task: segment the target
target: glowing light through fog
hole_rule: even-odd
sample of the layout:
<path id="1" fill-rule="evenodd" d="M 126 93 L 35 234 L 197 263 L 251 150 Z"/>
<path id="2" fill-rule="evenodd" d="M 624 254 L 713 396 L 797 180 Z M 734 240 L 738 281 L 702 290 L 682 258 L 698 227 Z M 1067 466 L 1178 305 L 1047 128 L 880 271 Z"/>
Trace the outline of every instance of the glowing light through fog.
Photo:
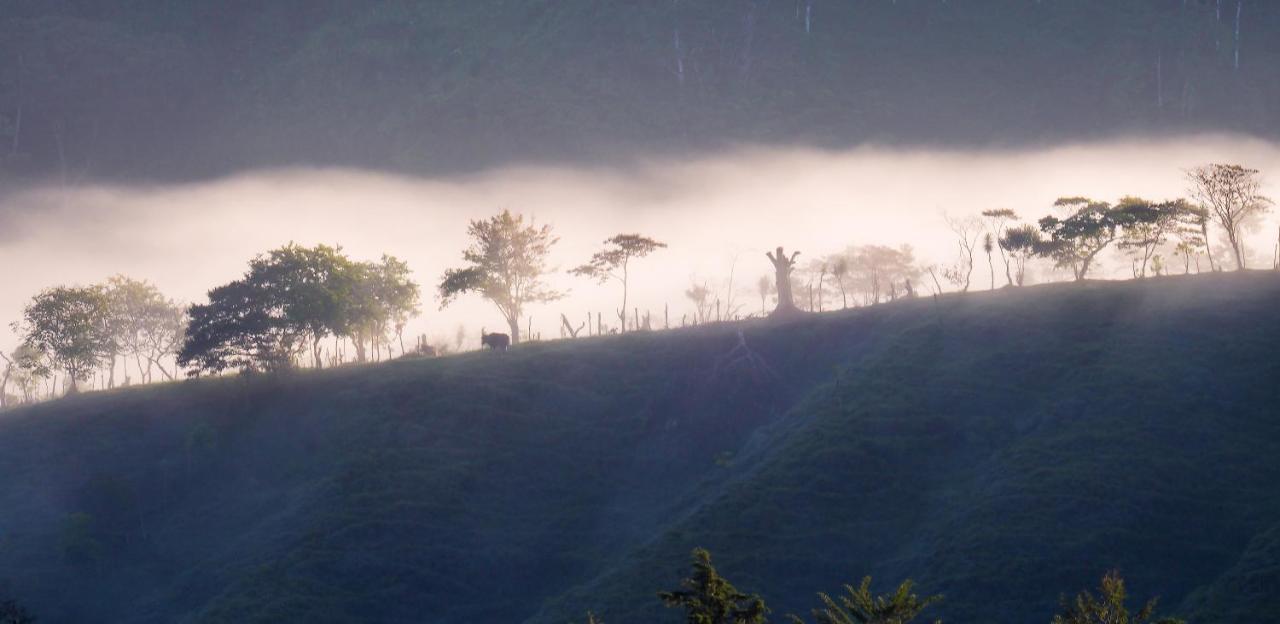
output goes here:
<path id="1" fill-rule="evenodd" d="M 572 292 L 566 300 L 532 308 L 535 332 L 557 338 L 560 312 L 578 320 L 591 310 L 612 316 L 618 289 L 565 275 L 564 270 L 585 261 L 605 237 L 621 232 L 641 232 L 671 245 L 635 266 L 631 301 L 661 317 L 662 306 L 669 303 L 675 320 L 692 307 L 682 294 L 693 278 L 724 291 L 731 267 L 743 301 L 759 301 L 752 291 L 755 280 L 770 271 L 763 252 L 779 244 L 803 251 L 802 261 L 855 244 L 912 244 L 923 263 L 952 262 L 954 249 L 940 213 L 967 214 L 990 208 L 1011 208 L 1028 220 L 1045 215 L 1058 195 L 1085 195 L 1110 201 L 1129 193 L 1159 199 L 1184 195 L 1183 168 L 1214 161 L 1237 162 L 1262 170 L 1271 196 L 1280 196 L 1280 146 L 1251 139 L 1216 136 L 1173 140 L 1094 143 L 1036 150 L 976 152 L 864 148 L 843 152 L 747 149 L 689 160 L 641 163 L 625 169 L 512 168 L 452 179 L 420 179 L 353 170 L 297 170 L 252 172 L 213 182 L 157 187 L 112 186 L 32 189 L 10 195 L 0 205 L 0 263 L 6 275 L 0 295 L 0 321 L 15 321 L 25 300 L 45 286 L 62 283 L 94 283 L 116 272 L 153 281 L 169 295 L 187 301 L 202 300 L 207 289 L 241 275 L 250 256 L 287 242 L 340 244 L 355 258 L 376 259 L 383 251 L 408 260 L 427 295 L 423 313 L 405 335 L 424 333 L 450 341 L 459 323 L 466 324 L 473 344 L 478 326 L 502 327 L 501 317 L 485 302 L 469 298 L 439 312 L 433 289 L 443 269 L 457 263 L 467 221 L 508 208 L 553 224 L 562 240 L 553 257 L 561 270 L 551 282 Z M 1254 255 L 1270 264 L 1276 219 L 1273 213 L 1251 238 Z M 1116 262 L 1105 262 L 1098 277 L 1128 270 Z M 17 341 L 9 331 L 0 332 L 0 347 L 9 348 Z"/>

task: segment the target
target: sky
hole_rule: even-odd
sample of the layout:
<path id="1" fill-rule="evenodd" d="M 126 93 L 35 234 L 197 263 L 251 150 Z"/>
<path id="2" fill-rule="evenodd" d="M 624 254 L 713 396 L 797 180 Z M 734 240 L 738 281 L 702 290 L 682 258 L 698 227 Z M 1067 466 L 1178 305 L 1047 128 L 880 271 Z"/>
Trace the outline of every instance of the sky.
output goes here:
<path id="1" fill-rule="evenodd" d="M 297 169 L 249 171 L 221 179 L 189 184 L 40 186 L 11 191 L 0 197 L 0 348 L 11 349 L 18 341 L 6 325 L 20 316 L 23 303 L 46 286 L 97 283 L 116 273 L 151 281 L 172 298 L 200 303 L 209 289 L 241 276 L 253 255 L 287 243 L 340 245 L 355 260 L 376 260 L 384 252 L 408 261 L 424 291 L 423 313 L 405 333 L 450 342 L 460 324 L 466 327 L 469 343 L 478 343 L 478 329 L 504 330 L 502 316 L 487 302 L 468 295 L 441 311 L 434 289 L 446 267 L 459 266 L 467 222 L 510 209 L 551 225 L 561 240 L 553 251 L 551 285 L 569 293 L 563 300 L 530 308 L 535 333 L 557 338 L 561 312 L 576 320 L 599 310 L 608 320 L 620 297 L 619 287 L 568 275 L 567 270 L 586 261 L 605 238 L 617 233 L 642 233 L 670 246 L 634 264 L 631 303 L 660 317 L 667 304 L 674 322 L 693 308 L 682 292 L 692 284 L 705 282 L 726 299 L 730 272 L 746 313 L 760 310 L 753 284 L 772 270 L 763 253 L 779 245 L 802 252 L 800 262 L 856 244 L 913 245 L 922 264 L 955 262 L 955 247 L 942 215 L 964 216 L 991 208 L 1010 208 L 1030 222 L 1052 212 L 1055 198 L 1077 194 L 1111 202 L 1127 193 L 1157 200 L 1185 196 L 1184 169 L 1209 162 L 1236 162 L 1263 171 L 1267 194 L 1280 198 L 1280 145 L 1237 136 L 1204 135 L 1160 140 L 1118 140 L 1032 149 L 975 151 L 862 147 L 845 151 L 742 147 L 691 158 L 658 158 L 615 167 L 520 166 L 446 178 L 423 178 L 347 169 Z M 1279 221 L 1274 211 L 1248 236 L 1257 260 L 1270 265 Z M 1127 275 L 1128 265 L 1107 257 L 1098 277 Z M 979 266 L 974 287 L 986 287 L 985 266 Z"/>

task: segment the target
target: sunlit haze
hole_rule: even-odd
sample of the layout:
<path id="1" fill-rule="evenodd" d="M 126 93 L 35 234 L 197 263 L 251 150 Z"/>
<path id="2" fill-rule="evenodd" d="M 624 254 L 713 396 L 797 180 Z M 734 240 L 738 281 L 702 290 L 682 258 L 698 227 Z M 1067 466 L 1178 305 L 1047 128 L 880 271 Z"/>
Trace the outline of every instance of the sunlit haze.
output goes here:
<path id="1" fill-rule="evenodd" d="M 1126 193 L 1160 200 L 1185 195 L 1183 169 L 1210 161 L 1241 162 L 1265 172 L 1280 170 L 1280 146 L 1255 139 L 1207 136 L 1174 140 L 1091 143 L 1037 150 L 967 152 L 948 150 L 862 148 L 840 152 L 746 148 L 696 159 L 641 162 L 625 168 L 518 167 L 453 178 L 418 178 L 346 169 L 255 171 L 208 182 L 162 186 L 43 186 L 9 195 L 0 207 L 0 263 L 11 268 L 0 296 L 0 315 L 16 320 L 26 299 L 49 285 L 97 283 L 118 272 L 154 282 L 167 294 L 186 302 L 202 302 L 207 289 L 241 276 L 250 257 L 287 242 L 340 244 L 353 258 L 375 260 L 384 252 L 407 260 L 424 289 L 424 312 L 405 333 L 445 340 L 462 324 L 470 334 L 504 326 L 502 317 L 483 299 L 467 296 L 441 311 L 433 289 L 445 268 L 459 264 L 467 222 L 507 208 L 552 225 L 561 240 L 551 258 L 558 270 L 549 281 L 569 295 L 562 300 L 530 308 L 535 333 L 557 338 L 561 312 L 577 320 L 589 311 L 609 314 L 617 305 L 617 287 L 567 275 L 565 270 L 585 261 L 607 235 L 637 231 L 667 242 L 670 247 L 636 263 L 632 302 L 658 316 L 667 304 L 674 320 L 691 310 L 682 292 L 691 284 L 706 282 L 726 300 L 732 271 L 743 314 L 759 311 L 752 284 L 771 269 L 763 253 L 779 244 L 802 251 L 801 261 L 855 244 L 912 245 L 923 264 L 953 262 L 955 247 L 941 214 L 966 215 L 990 208 L 1011 208 L 1027 221 L 1051 213 L 1055 198 L 1075 194 L 1113 201 Z M 1272 226 L 1254 232 L 1250 252 L 1268 261 L 1273 253 Z M 1098 275 L 1122 275 L 1129 267 L 1104 259 Z M 1 344 L 8 349 L 17 340 L 7 331 Z M 1268 180 L 1268 194 L 1277 195 L 1274 180 Z"/>

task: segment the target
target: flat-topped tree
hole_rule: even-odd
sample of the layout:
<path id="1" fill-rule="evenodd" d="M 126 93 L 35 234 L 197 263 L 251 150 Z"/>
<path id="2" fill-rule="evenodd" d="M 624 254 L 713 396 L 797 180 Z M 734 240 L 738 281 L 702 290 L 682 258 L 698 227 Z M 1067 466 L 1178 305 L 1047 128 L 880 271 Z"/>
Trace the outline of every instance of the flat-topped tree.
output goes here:
<path id="1" fill-rule="evenodd" d="M 794 269 L 796 259 L 801 253 L 797 251 L 787 257 L 782 246 L 778 246 L 775 252 L 765 252 L 775 269 L 775 278 L 777 297 L 777 306 L 771 316 L 782 316 L 795 314 L 800 311 L 794 304 L 791 282 L 791 274 Z"/>
<path id="2" fill-rule="evenodd" d="M 1048 238 L 1041 243 L 1037 253 L 1053 259 L 1058 267 L 1070 268 L 1076 281 L 1085 279 L 1097 255 L 1118 238 L 1124 220 L 1122 212 L 1115 209 L 1107 202 L 1099 202 L 1083 197 L 1064 197 L 1055 201 L 1055 206 L 1067 208 L 1073 213 L 1063 219 L 1051 216 L 1044 217 L 1039 222 L 1040 229 Z"/>
<path id="3" fill-rule="evenodd" d="M 520 321 L 526 304 L 557 300 L 563 294 L 547 288 L 541 279 L 549 270 L 545 264 L 551 248 L 558 242 L 549 225 L 525 224 L 524 217 L 505 211 L 488 219 L 471 221 L 467 231 L 473 242 L 463 253 L 463 259 L 469 266 L 447 269 L 438 287 L 442 308 L 450 304 L 457 295 L 474 291 L 494 303 L 509 325 L 512 344 L 520 341 Z"/>
<path id="4" fill-rule="evenodd" d="M 622 304 L 617 313 L 622 329 L 626 330 L 626 323 L 629 275 L 629 264 L 631 260 L 644 257 L 658 249 L 667 247 L 666 244 L 638 234 L 618 234 L 604 241 L 607 246 L 604 250 L 595 253 L 587 263 L 570 270 L 572 274 L 596 279 L 602 284 L 612 279 L 618 281 L 622 287 Z"/>

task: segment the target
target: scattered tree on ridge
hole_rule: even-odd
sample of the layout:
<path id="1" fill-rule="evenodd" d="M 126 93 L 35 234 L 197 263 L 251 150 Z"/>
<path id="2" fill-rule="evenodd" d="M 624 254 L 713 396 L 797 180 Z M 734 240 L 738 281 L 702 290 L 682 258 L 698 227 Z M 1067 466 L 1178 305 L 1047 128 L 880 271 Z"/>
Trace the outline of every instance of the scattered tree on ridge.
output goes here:
<path id="1" fill-rule="evenodd" d="M 1002 251 L 1006 253 L 1012 269 L 1013 284 L 1023 286 L 1025 282 L 1027 260 L 1036 256 L 1043 245 L 1039 230 L 1034 226 L 1028 224 L 1006 229 L 998 243 Z"/>
<path id="2" fill-rule="evenodd" d="M 116 275 L 109 279 L 105 289 L 111 319 L 110 325 L 122 355 L 132 356 L 141 382 L 151 383 L 153 369 L 158 369 L 166 379 L 172 380 L 176 377 L 165 366 L 163 359 L 178 352 L 185 334 L 186 314 L 182 306 L 167 298 L 150 282 L 135 280 L 122 275 Z"/>
<path id="3" fill-rule="evenodd" d="M 309 351 L 314 366 L 321 367 L 324 361 L 320 346 L 326 335 L 353 339 L 363 360 L 363 343 L 380 340 L 376 334 L 385 337 L 388 323 L 416 312 L 418 286 L 408 279 L 408 266 L 392 257 L 384 256 L 381 264 L 352 262 L 337 248 L 321 245 L 311 248 L 291 244 L 255 258 L 243 278 L 209 291 L 209 303 L 190 306 L 190 324 L 179 358 L 179 365 L 215 372 L 231 369 L 277 370 L 292 367 L 296 358 Z"/>
<path id="4" fill-rule="evenodd" d="M 706 283 L 699 284 L 695 283 L 685 290 L 685 295 L 695 306 L 695 320 L 699 323 L 704 323 L 708 321 L 710 317 L 711 304 L 710 299 L 712 292 Z"/>
<path id="5" fill-rule="evenodd" d="M 994 239 L 991 233 L 988 232 L 983 235 L 982 243 L 982 247 L 987 257 L 988 261 L 990 277 L 990 290 L 994 290 L 994 278 L 993 251 L 995 247 Z"/>
<path id="6" fill-rule="evenodd" d="M 1058 267 L 1071 269 L 1077 281 L 1085 279 L 1097 255 L 1113 242 L 1119 235 L 1122 219 L 1109 203 L 1095 201 L 1081 197 L 1064 197 L 1057 200 L 1053 205 L 1070 209 L 1072 213 L 1063 220 L 1050 215 L 1039 220 L 1040 230 L 1050 237 L 1042 243 L 1038 254 L 1052 258 Z"/>
<path id="7" fill-rule="evenodd" d="M 956 264 L 943 270 L 944 276 L 964 292 L 968 292 L 971 284 L 971 276 L 974 269 L 976 250 L 983 233 L 982 221 L 975 217 L 952 218 L 944 213 L 943 217 L 948 227 L 956 237 L 959 255 Z"/>
<path id="8" fill-rule="evenodd" d="M 1101 582 L 1100 593 L 1097 598 L 1089 591 L 1083 591 L 1073 600 L 1061 599 L 1060 612 L 1053 617 L 1052 624 L 1145 624 L 1182 624 L 1184 621 L 1174 618 L 1160 618 L 1152 620 L 1158 598 L 1152 598 L 1137 612 L 1131 614 L 1126 604 L 1128 596 L 1123 580 L 1115 570 L 1105 574 Z"/>
<path id="9" fill-rule="evenodd" d="M 61 286 L 42 291 L 23 309 L 23 322 L 14 324 L 14 330 L 22 336 L 24 345 L 48 358 L 50 367 L 67 373 L 70 394 L 78 391 L 78 383 L 87 378 L 116 348 L 114 337 L 110 331 L 108 302 L 101 287 L 67 287 Z"/>
<path id="10" fill-rule="evenodd" d="M 757 280 L 756 289 L 761 301 L 761 315 L 767 315 L 767 300 L 770 294 L 776 294 L 774 282 L 767 275 L 763 275 Z"/>
<path id="11" fill-rule="evenodd" d="M 867 575 L 857 588 L 850 585 L 844 585 L 845 593 L 837 600 L 824 593 L 818 593 L 822 606 L 810 612 L 815 624 L 907 624 L 913 621 L 928 607 L 942 600 L 941 594 L 922 598 L 912 592 L 913 582 L 909 579 L 901 583 L 892 594 L 877 596 L 870 591 L 871 577 Z M 788 619 L 795 624 L 805 624 L 801 618 L 791 615 Z"/>
<path id="12" fill-rule="evenodd" d="M 665 243 L 637 234 L 618 234 L 604 241 L 605 245 L 612 246 L 593 254 L 589 262 L 571 270 L 570 273 L 595 279 L 602 284 L 611 279 L 619 281 L 622 287 L 622 304 L 617 313 L 622 331 L 626 330 L 627 307 L 630 260 L 642 258 L 659 249 L 667 247 Z"/>
<path id="13" fill-rule="evenodd" d="M 447 269 L 438 287 L 442 309 L 461 293 L 476 292 L 493 303 L 508 323 L 512 343 L 520 341 L 520 321 L 527 304 L 556 300 L 563 295 L 546 287 L 541 280 L 547 272 L 546 261 L 550 251 L 559 239 L 553 235 L 550 226 L 525 225 L 523 215 L 513 215 L 505 209 L 501 214 L 482 220 L 471 220 L 467 231 L 473 242 L 463 253 L 463 259 L 469 266 Z"/>
<path id="14" fill-rule="evenodd" d="M 1133 254 L 1136 267 L 1134 271 L 1134 277 L 1145 277 L 1149 263 L 1159 248 L 1167 242 L 1169 235 L 1175 232 L 1188 207 L 1184 200 L 1179 200 L 1154 203 L 1134 197 L 1124 197 L 1114 209 L 1120 214 L 1120 219 L 1124 225 L 1118 247 Z"/>
<path id="15" fill-rule="evenodd" d="M 697 548 L 692 553 L 692 574 L 681 581 L 679 589 L 658 593 L 659 597 L 667 607 L 684 609 L 686 624 L 764 624 L 769 611 L 762 598 L 753 594 L 744 594 L 733 586 L 730 582 L 719 575 L 712 564 L 710 554 L 705 549 Z"/>
<path id="16" fill-rule="evenodd" d="M 987 220 L 990 234 L 997 245 L 1003 239 L 1010 224 L 1018 220 L 1017 214 L 1013 211 L 1008 209 L 992 209 L 983 211 L 981 215 Z M 1004 264 L 1008 285 L 1014 285 L 1010 260 L 1005 254 L 1006 250 L 1002 247 L 998 247 Z"/>
<path id="17" fill-rule="evenodd" d="M 1191 184 L 1190 192 L 1225 233 L 1236 261 L 1237 269 L 1246 269 L 1247 261 L 1243 238 L 1243 230 L 1255 218 L 1266 212 L 1272 203 L 1269 198 L 1261 194 L 1261 181 L 1258 170 L 1245 168 L 1239 165 L 1209 164 L 1185 172 Z"/>

